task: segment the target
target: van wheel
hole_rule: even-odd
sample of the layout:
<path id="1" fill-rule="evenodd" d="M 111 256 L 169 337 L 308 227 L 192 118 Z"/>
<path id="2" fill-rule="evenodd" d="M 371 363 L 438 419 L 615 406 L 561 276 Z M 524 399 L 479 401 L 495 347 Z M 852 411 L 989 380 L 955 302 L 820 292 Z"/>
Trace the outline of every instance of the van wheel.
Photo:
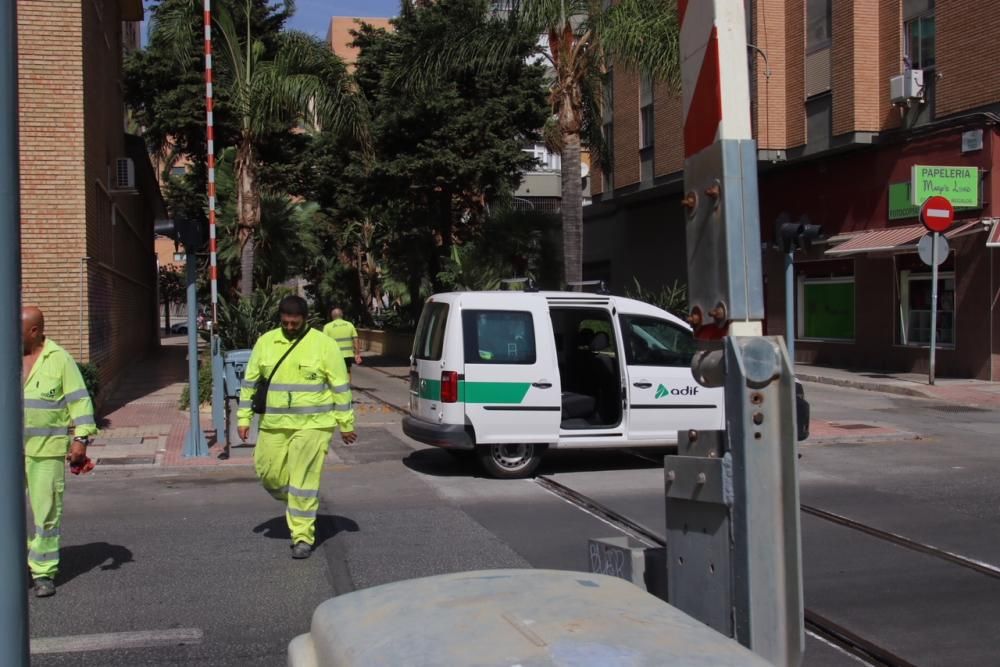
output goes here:
<path id="1" fill-rule="evenodd" d="M 500 444 L 480 446 L 477 452 L 481 465 L 486 472 L 494 478 L 507 479 L 523 478 L 531 475 L 539 465 L 546 446 L 538 444 L 526 443 Z"/>

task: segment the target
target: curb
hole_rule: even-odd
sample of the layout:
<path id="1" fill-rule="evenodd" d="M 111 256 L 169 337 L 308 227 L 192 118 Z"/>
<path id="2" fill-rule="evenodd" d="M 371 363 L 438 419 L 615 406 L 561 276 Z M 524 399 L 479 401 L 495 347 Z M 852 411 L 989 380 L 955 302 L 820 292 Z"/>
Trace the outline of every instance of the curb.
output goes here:
<path id="1" fill-rule="evenodd" d="M 801 381 L 872 391 L 921 398 L 935 399 L 938 398 L 919 389 L 895 385 L 838 378 L 797 372 L 795 377 Z"/>
<path id="2" fill-rule="evenodd" d="M 860 444 L 878 442 L 892 442 L 924 440 L 923 436 L 914 432 L 904 431 L 896 431 L 891 433 L 863 434 L 852 435 L 848 434 L 827 435 L 816 437 L 811 436 L 799 445 L 816 445 L 821 446 L 835 444 Z"/>

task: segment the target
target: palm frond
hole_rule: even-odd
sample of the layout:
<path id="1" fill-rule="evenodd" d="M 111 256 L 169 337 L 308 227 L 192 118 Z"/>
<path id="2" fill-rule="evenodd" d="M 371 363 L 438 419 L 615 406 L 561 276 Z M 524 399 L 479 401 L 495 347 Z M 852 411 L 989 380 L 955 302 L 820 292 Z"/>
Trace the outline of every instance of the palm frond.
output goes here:
<path id="1" fill-rule="evenodd" d="M 216 33 L 221 39 L 214 40 L 214 44 L 219 44 L 222 49 L 214 49 L 216 53 L 221 53 L 230 66 L 235 81 L 245 81 L 247 65 L 242 46 L 250 36 L 246 34 L 241 41 L 241 34 L 237 29 L 232 16 L 224 4 L 216 3 L 214 11 L 213 23 L 217 29 Z"/>
<path id="2" fill-rule="evenodd" d="M 186 3 L 167 4 L 158 7 L 150 19 L 149 35 L 151 40 L 162 40 L 167 46 L 172 56 L 180 63 L 186 63 L 193 54 L 192 44 L 196 38 L 196 23 L 195 19 L 199 14 L 200 3 L 196 0 Z"/>
<path id="3" fill-rule="evenodd" d="M 646 73 L 658 81 L 665 82 L 676 87 L 680 83 L 679 29 L 676 0 L 622 0 L 607 11 L 596 17 L 595 31 L 600 35 L 600 44 L 605 56 L 614 62 Z"/>

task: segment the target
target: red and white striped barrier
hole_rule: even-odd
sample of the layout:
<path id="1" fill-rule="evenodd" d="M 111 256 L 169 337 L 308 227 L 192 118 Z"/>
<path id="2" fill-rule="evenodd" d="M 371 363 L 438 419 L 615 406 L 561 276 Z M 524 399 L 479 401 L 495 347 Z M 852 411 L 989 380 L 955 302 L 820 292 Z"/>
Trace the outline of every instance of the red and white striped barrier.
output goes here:
<path id="1" fill-rule="evenodd" d="M 685 158 L 690 158 L 720 139 L 751 139 L 749 80 L 747 68 L 747 47 L 745 5 L 741 0 L 678 0 L 683 106 Z"/>
<path id="2" fill-rule="evenodd" d="M 213 323 L 217 323 L 217 304 L 218 300 L 217 277 L 216 205 L 215 158 L 214 133 L 214 111 L 212 65 L 212 33 L 211 0 L 204 0 L 204 32 L 205 54 L 207 163 L 207 181 L 209 236 L 210 270 L 212 316 Z"/>

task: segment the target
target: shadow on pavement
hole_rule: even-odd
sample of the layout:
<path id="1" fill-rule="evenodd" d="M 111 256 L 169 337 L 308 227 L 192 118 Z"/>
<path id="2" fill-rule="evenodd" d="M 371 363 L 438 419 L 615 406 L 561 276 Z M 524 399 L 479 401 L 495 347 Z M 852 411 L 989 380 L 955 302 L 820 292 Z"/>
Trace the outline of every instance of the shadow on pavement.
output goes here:
<path id="1" fill-rule="evenodd" d="M 97 568 L 104 571 L 119 569 L 122 564 L 133 562 L 133 554 L 127 547 L 101 542 L 67 546 L 60 549 L 60 568 L 57 580 L 58 584 L 64 584 L 79 576 L 87 573 Z"/>
<path id="2" fill-rule="evenodd" d="M 316 520 L 316 541 L 314 546 L 318 547 L 327 540 L 342 532 L 359 532 L 359 527 L 356 522 L 348 518 L 336 515 L 319 514 Z M 291 540 L 291 535 L 288 528 L 285 516 L 283 515 L 271 519 L 254 527 L 253 532 L 271 539 Z"/>
<path id="3" fill-rule="evenodd" d="M 625 451 L 610 450 L 588 451 L 551 451 L 546 454 L 537 470 L 537 474 L 548 474 L 662 468 L 662 455 L 676 452 L 676 447 L 644 450 L 643 458 Z M 418 473 L 440 477 L 487 477 L 479 466 L 474 452 L 429 448 L 414 452 L 402 460 L 405 466 Z"/>
<path id="4" fill-rule="evenodd" d="M 186 383 L 188 378 L 187 359 L 187 350 L 184 337 L 165 340 L 146 357 L 130 365 L 121 375 L 121 379 L 110 396 L 106 397 L 99 411 L 102 418 L 133 402 L 141 399 L 152 400 L 153 396 L 162 396 L 162 400 L 168 402 L 176 402 L 179 396 L 170 391 L 167 396 L 164 391 L 180 383 Z"/>

